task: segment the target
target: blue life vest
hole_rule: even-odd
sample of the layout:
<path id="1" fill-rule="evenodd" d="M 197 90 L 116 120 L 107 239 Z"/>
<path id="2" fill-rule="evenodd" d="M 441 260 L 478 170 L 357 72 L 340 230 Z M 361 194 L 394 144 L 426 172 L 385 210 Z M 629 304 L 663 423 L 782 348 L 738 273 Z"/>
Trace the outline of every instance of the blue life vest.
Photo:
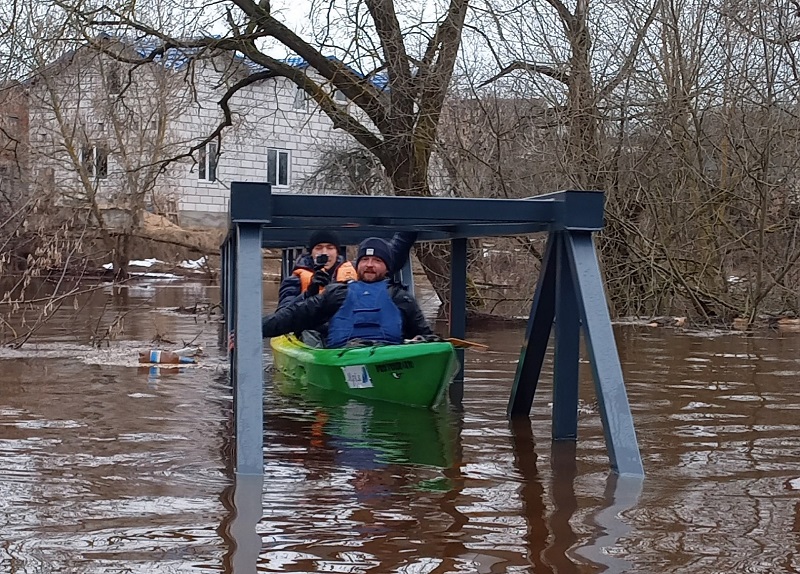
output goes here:
<path id="1" fill-rule="evenodd" d="M 330 348 L 342 347 L 350 340 L 357 339 L 394 344 L 403 343 L 402 314 L 389 295 L 389 285 L 387 280 L 371 283 L 355 281 L 348 284 L 345 301 L 330 321 L 326 345 Z"/>

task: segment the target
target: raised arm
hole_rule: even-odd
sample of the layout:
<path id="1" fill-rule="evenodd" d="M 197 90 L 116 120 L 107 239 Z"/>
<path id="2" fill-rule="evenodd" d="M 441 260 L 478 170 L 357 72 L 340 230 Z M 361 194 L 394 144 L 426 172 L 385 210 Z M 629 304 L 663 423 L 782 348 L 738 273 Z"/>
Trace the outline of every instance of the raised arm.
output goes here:
<path id="1" fill-rule="evenodd" d="M 392 269 L 388 272 L 395 273 L 400 271 L 409 259 L 410 251 L 418 236 L 418 232 L 408 232 L 404 231 L 395 233 L 388 242 L 393 261 Z"/>

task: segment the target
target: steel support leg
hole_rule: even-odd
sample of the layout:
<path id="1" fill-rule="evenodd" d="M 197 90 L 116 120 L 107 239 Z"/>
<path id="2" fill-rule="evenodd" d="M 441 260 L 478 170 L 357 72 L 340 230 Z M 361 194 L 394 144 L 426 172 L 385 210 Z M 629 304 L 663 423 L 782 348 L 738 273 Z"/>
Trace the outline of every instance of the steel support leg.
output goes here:
<path id="1" fill-rule="evenodd" d="M 615 341 L 591 232 L 572 231 L 565 235 L 565 241 L 576 286 L 583 325 L 607 447 L 612 467 L 618 474 L 644 476 L 643 468 Z"/>
<path id="2" fill-rule="evenodd" d="M 552 232 L 549 237 L 539 276 L 523 343 L 507 410 L 508 416 L 529 416 L 545 355 L 554 317 L 556 276 L 557 244 L 557 236 Z"/>
<path id="3" fill-rule="evenodd" d="M 262 261 L 260 224 L 237 223 L 233 229 L 236 237 L 235 278 L 233 309 L 236 342 L 233 360 L 232 380 L 234 391 L 234 407 L 236 446 L 236 474 L 263 475 L 263 340 L 261 330 L 262 298 Z"/>
<path id="4" fill-rule="evenodd" d="M 557 232 L 558 254 L 556 268 L 556 297 L 554 355 L 552 434 L 554 440 L 577 440 L 580 345 L 580 321 L 575 288 L 564 236 L 569 232 Z"/>
<path id="5" fill-rule="evenodd" d="M 467 261 L 467 239 L 461 238 L 451 240 L 451 279 L 449 324 L 450 336 L 464 339 L 466 331 L 466 283 Z M 464 349 L 457 349 L 457 353 L 460 365 L 460 369 L 454 380 L 455 384 L 463 384 L 464 376 Z"/>

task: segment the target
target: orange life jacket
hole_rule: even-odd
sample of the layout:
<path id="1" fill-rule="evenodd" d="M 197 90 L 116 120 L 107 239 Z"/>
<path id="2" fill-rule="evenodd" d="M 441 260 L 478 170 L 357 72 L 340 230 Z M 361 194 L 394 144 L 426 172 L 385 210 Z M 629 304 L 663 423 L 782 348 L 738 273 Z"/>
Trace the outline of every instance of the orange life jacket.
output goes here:
<path id="1" fill-rule="evenodd" d="M 338 267 L 335 274 L 334 282 L 344 282 L 357 279 L 357 273 L 351 262 L 346 261 L 341 264 Z M 306 291 L 310 284 L 314 274 L 314 272 L 305 268 L 301 268 L 294 270 L 293 275 L 299 277 L 301 285 L 301 293 Z M 324 288 L 320 288 L 320 293 L 324 291 Z"/>

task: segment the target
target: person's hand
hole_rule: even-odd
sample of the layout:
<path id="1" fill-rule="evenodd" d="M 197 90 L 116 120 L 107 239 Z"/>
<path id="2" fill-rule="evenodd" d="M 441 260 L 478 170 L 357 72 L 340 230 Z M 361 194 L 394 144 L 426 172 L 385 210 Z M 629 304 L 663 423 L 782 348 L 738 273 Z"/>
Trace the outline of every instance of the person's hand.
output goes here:
<path id="1" fill-rule="evenodd" d="M 434 342 L 441 342 L 445 340 L 441 336 L 434 334 L 429 335 L 419 335 L 405 341 L 411 343 Z"/>
<path id="2" fill-rule="evenodd" d="M 328 285 L 331 281 L 331 276 L 323 269 L 318 269 L 314 274 L 307 290 L 308 294 L 312 296 L 317 295 L 321 289 Z"/>

